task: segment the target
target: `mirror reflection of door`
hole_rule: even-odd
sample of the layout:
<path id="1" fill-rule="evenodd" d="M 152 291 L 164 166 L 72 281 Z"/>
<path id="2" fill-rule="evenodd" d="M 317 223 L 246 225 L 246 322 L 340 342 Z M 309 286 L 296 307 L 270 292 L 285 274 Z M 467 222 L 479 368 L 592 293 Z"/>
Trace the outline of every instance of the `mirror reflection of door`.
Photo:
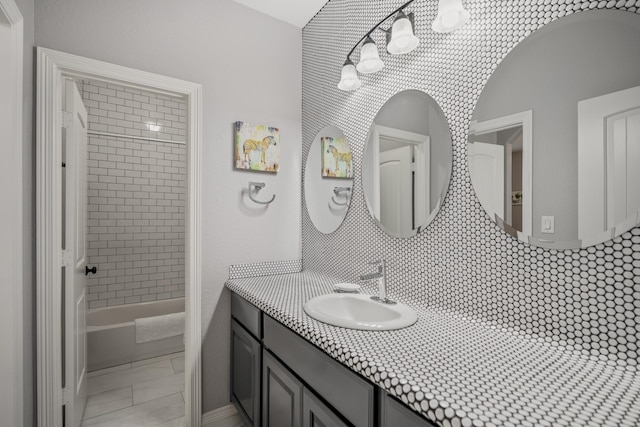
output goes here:
<path id="1" fill-rule="evenodd" d="M 413 207 L 415 194 L 414 189 L 414 179 L 412 171 L 412 150 L 410 146 L 404 146 L 381 151 L 379 157 L 380 177 L 380 200 L 385 201 L 380 206 L 380 220 L 382 224 L 389 228 L 405 233 L 413 229 L 414 223 Z M 381 139 L 381 144 L 386 141 Z"/>
<path id="2" fill-rule="evenodd" d="M 470 142 L 468 146 L 468 155 L 470 174 L 476 194 L 483 207 L 492 219 L 502 221 L 511 232 L 530 235 L 532 226 L 532 196 L 530 175 L 532 160 L 531 143 L 532 111 L 525 112 L 481 122 L 474 121 L 471 125 Z"/>
<path id="3" fill-rule="evenodd" d="M 374 174 L 374 188 L 379 190 L 374 191 L 376 215 L 383 226 L 400 234 L 408 234 L 417 228 L 417 218 L 422 218 L 429 212 L 430 196 L 430 175 L 429 171 L 430 157 L 430 140 L 429 136 L 383 126 L 375 125 L 374 140 L 373 146 L 377 147 L 379 172 Z"/>
<path id="4" fill-rule="evenodd" d="M 637 224 L 640 207 L 640 169 L 636 166 L 640 164 L 640 86 L 592 98 L 578 102 L 578 153 L 579 199 L 578 222 L 579 238 L 588 241 L 595 231 L 599 229 L 602 233 L 616 235 L 615 227 L 628 228 Z"/>
<path id="5" fill-rule="evenodd" d="M 468 155 L 470 172 L 474 185 L 475 192 L 483 207 L 493 220 L 496 216 L 504 218 L 505 180 L 505 151 L 504 147 L 495 143 L 482 142 L 478 139 L 482 136 L 476 136 L 476 140 L 469 146 L 469 151 Z"/>
<path id="6" fill-rule="evenodd" d="M 486 201 L 484 207 L 489 213 L 497 216 L 517 231 L 523 232 L 523 212 L 522 208 L 523 182 L 522 164 L 523 152 L 523 136 L 522 125 L 480 135 L 476 135 L 476 141 L 469 147 L 469 155 L 470 173 L 474 178 L 474 183 L 478 183 L 476 190 L 480 199 Z"/>
<path id="7" fill-rule="evenodd" d="M 640 104 L 637 108 L 617 114 L 607 119 L 607 166 L 607 195 L 606 199 L 607 209 L 607 228 L 612 228 L 631 216 L 636 216 L 640 207 L 640 169 L 636 166 L 640 164 Z"/>

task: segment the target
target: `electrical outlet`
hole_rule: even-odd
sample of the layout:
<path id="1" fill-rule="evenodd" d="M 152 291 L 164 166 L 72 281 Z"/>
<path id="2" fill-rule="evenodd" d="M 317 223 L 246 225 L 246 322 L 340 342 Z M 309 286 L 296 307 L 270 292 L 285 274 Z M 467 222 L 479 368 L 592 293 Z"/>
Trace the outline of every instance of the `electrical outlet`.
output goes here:
<path id="1" fill-rule="evenodd" d="M 554 216 L 542 216 L 541 219 L 541 232 L 545 234 L 554 234 L 555 232 L 555 223 Z"/>

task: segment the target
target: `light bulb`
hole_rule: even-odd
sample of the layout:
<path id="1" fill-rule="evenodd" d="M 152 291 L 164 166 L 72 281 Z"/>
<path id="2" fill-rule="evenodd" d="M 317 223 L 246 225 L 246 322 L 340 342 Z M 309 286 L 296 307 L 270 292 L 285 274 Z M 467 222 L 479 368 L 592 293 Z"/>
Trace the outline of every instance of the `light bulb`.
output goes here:
<path id="1" fill-rule="evenodd" d="M 339 90 L 348 91 L 357 90 L 362 84 L 357 74 L 356 68 L 351 60 L 347 59 L 344 64 L 341 74 L 341 79 L 338 85 Z"/>
<path id="2" fill-rule="evenodd" d="M 367 36 L 361 48 L 360 55 L 360 59 L 356 68 L 358 72 L 365 74 L 374 73 L 381 70 L 384 66 L 383 62 L 380 58 L 376 44 L 370 36 Z"/>

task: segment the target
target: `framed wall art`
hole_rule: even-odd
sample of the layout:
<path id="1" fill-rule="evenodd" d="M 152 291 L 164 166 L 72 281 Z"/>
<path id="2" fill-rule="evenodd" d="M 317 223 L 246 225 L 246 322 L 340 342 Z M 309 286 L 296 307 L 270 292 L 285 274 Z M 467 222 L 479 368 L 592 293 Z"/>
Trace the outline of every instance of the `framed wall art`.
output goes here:
<path id="1" fill-rule="evenodd" d="M 347 178 L 349 179 L 353 177 L 352 166 L 352 156 L 347 138 L 335 138 L 326 136 L 321 138 L 322 162 L 322 177 Z"/>
<path id="2" fill-rule="evenodd" d="M 262 125 L 255 125 L 240 121 L 234 122 L 235 168 L 245 170 L 267 172 L 278 172 L 280 164 L 280 133 L 278 128 Z"/>

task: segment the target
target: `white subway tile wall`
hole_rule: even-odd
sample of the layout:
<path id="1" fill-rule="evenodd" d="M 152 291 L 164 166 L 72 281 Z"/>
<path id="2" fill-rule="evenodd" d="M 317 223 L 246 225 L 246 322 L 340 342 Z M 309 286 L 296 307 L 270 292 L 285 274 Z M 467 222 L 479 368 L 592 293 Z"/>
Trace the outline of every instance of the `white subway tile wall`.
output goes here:
<path id="1" fill-rule="evenodd" d="M 185 214 L 186 184 L 186 148 L 185 144 L 160 142 L 120 137 L 89 135 L 88 156 L 88 267 L 97 266 L 97 274 L 88 277 L 88 294 L 89 308 L 111 306 L 183 297 L 185 282 Z M 88 114 L 88 127 L 90 131 L 181 141 L 186 141 L 186 103 L 183 99 L 96 81 L 82 81 L 80 87 Z M 160 130 L 149 130 L 149 124 L 160 126 Z"/>
<path id="2" fill-rule="evenodd" d="M 89 114 L 89 131 L 103 132 L 184 142 L 186 141 L 186 123 L 187 115 L 186 100 L 168 95 L 154 93 L 97 81 L 83 81 L 80 88 L 82 92 L 84 102 Z M 160 126 L 160 130 L 155 131 L 150 126 Z"/>

